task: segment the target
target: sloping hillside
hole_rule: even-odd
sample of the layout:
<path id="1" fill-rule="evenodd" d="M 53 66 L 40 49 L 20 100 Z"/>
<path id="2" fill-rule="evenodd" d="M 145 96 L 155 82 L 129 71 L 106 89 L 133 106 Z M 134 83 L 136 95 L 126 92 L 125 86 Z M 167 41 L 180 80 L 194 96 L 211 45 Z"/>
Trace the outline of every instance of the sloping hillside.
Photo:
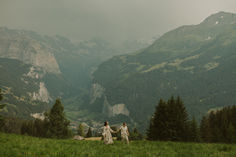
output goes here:
<path id="1" fill-rule="evenodd" d="M 161 98 L 168 98 L 172 95 L 176 96 L 179 95 L 184 101 L 190 113 L 198 117 L 203 116 L 209 109 L 236 104 L 236 74 L 234 69 L 236 65 L 236 14 L 220 12 L 206 18 L 203 22 L 197 25 L 183 26 L 166 33 L 153 43 L 152 45 L 145 49 L 135 53 L 127 55 L 116 56 L 100 65 L 98 69 L 94 72 L 94 84 L 92 85 L 91 100 L 90 104 L 92 108 L 96 108 L 96 112 L 109 112 L 108 116 L 113 117 L 120 114 L 125 115 L 136 122 L 142 122 L 150 117 L 157 102 Z M 120 113 L 114 112 L 116 107 L 120 108 Z"/>
<path id="2" fill-rule="evenodd" d="M 78 112 L 82 108 L 86 110 L 91 81 L 92 79 L 91 74 L 99 64 L 114 55 L 124 53 L 132 49 L 133 50 L 137 44 L 135 42 L 128 47 L 121 46 L 116 49 L 112 44 L 97 38 L 89 40 L 77 42 L 73 42 L 66 38 L 61 36 L 50 36 L 37 34 L 36 32 L 24 30 L 10 29 L 4 27 L 0 27 L 0 55 L 2 70 L 3 70 L 0 76 L 0 86 L 5 93 L 11 88 L 11 95 L 7 95 L 6 103 L 13 104 L 6 107 L 6 109 L 10 111 L 3 113 L 12 116 L 24 116 L 29 117 L 32 112 L 40 112 L 44 111 L 45 107 L 36 104 L 52 105 L 53 101 L 54 100 L 59 97 L 63 99 L 67 112 L 71 118 L 76 119 Z M 16 97 L 26 97 L 31 101 L 18 102 Z M 31 109 L 36 107 L 37 105 L 39 109 Z M 25 106 L 28 106 L 26 110 Z M 145 44 L 139 45 L 144 46 Z"/>

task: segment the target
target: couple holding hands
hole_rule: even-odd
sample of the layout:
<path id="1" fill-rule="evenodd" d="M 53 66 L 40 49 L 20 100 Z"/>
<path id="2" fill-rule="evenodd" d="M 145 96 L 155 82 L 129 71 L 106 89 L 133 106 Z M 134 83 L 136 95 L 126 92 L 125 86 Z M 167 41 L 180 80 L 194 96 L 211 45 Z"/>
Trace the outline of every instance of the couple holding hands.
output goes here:
<path id="1" fill-rule="evenodd" d="M 129 143 L 129 138 L 128 140 L 129 133 L 128 128 L 125 122 L 123 122 L 123 124 L 117 131 L 113 131 L 110 127 L 108 122 L 106 122 L 108 121 L 104 122 L 103 132 L 102 133 L 104 144 L 113 144 L 113 141 L 111 133 L 119 133 L 117 132 L 121 131 L 121 137 L 122 141 L 125 141 L 128 145 Z"/>

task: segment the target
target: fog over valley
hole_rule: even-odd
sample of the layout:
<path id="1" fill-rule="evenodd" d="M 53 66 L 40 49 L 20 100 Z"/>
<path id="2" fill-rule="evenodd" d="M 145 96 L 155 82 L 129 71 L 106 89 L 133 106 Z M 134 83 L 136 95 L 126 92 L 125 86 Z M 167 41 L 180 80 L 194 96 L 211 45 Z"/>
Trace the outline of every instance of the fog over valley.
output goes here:
<path id="1" fill-rule="evenodd" d="M 142 39 L 149 40 L 170 30 L 183 25 L 197 24 L 204 20 L 204 18 L 214 13 L 221 11 L 232 12 L 236 12 L 236 0 L 197 0 L 180 0 L 176 1 L 170 0 L 49 0 L 38 0 L 0 0 L 0 25 L 9 27 L 9 28 L 33 30 L 41 34 L 50 35 L 62 35 L 74 41 L 87 40 L 96 37 L 104 39 L 113 42 L 120 42 L 128 40 L 133 40 Z"/>
<path id="2" fill-rule="evenodd" d="M 14 149 L 9 149 L 13 143 L 0 148 L 0 156 L 25 156 L 24 150 L 15 154 L 10 151 L 25 147 L 31 156 L 43 156 L 39 149 L 32 149 L 26 144 L 17 145 L 14 141 L 14 137 L 21 139 L 37 143 L 35 147 L 40 148 L 38 141 L 42 142 L 43 149 L 52 156 L 69 156 L 73 149 L 78 150 L 74 156 L 91 156 L 104 153 L 101 136 L 104 144 L 113 144 L 113 136 L 118 140 L 123 139 L 127 144 L 132 140 L 128 149 L 118 141 L 114 141 L 114 154 L 109 156 L 117 156 L 119 150 L 130 152 L 134 151 L 132 156 L 147 156 L 148 149 L 159 148 L 150 152 L 149 156 L 159 156 L 161 151 L 159 145 L 166 144 L 164 152 L 168 149 L 179 156 L 186 156 L 177 153 L 179 146 L 184 147 L 185 143 L 152 143 L 147 140 L 158 141 L 205 142 L 236 143 L 236 61 L 236 0 L 230 0 L 66 0 L 0 0 L 0 138 L 3 143 L 8 141 L 8 133 L 20 134 L 39 137 L 41 140 L 25 136 L 15 135 L 9 136 L 10 142 L 14 143 Z M 205 144 L 198 144 L 197 151 L 203 149 L 213 156 L 222 153 L 235 154 L 234 146 L 208 145 L 215 154 L 210 152 Z M 62 147 L 66 144 L 51 140 L 58 144 L 47 149 L 48 142 L 40 137 L 68 139 L 68 147 Z M 100 140 L 99 148 L 91 141 L 81 141 L 81 149 L 77 149 L 78 143 L 70 139 L 78 140 Z M 91 146 L 95 148 L 84 155 Z M 143 143 L 148 144 L 143 148 L 139 149 Z M 191 142 L 188 148 L 194 149 Z M 135 145 L 136 140 L 140 140 L 139 144 Z M 69 148 L 67 154 L 64 149 Z"/>

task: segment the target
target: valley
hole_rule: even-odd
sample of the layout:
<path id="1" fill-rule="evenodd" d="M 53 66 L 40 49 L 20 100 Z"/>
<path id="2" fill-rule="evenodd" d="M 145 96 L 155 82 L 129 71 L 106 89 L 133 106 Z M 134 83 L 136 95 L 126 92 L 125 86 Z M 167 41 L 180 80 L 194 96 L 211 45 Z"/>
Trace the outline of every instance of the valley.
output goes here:
<path id="1" fill-rule="evenodd" d="M 207 17 L 201 24 L 194 25 L 182 26 L 176 29 L 172 30 L 154 40 L 143 42 L 138 41 L 127 42 L 120 46 L 115 46 L 106 41 L 98 39 L 94 39 L 77 42 L 73 42 L 66 38 L 61 36 L 51 36 L 41 35 L 31 31 L 10 29 L 3 27 L 0 28 L 0 85 L 6 98 L 2 101 L 8 104 L 1 114 L 5 116 L 18 116 L 22 118 L 32 118 L 32 115 L 37 115 L 41 114 L 48 109 L 56 98 L 61 98 L 67 115 L 72 122 L 85 122 L 89 125 L 96 126 L 100 123 L 108 119 L 114 124 L 118 124 L 124 121 L 128 122 L 130 125 L 139 127 L 144 124 L 146 127 L 149 120 L 157 103 L 160 98 L 166 99 L 172 96 L 180 96 L 183 100 L 191 116 L 195 116 L 198 120 L 209 111 L 226 106 L 235 105 L 236 100 L 235 91 L 236 83 L 235 85 L 236 74 L 234 71 L 236 55 L 236 14 L 224 12 L 220 12 Z"/>

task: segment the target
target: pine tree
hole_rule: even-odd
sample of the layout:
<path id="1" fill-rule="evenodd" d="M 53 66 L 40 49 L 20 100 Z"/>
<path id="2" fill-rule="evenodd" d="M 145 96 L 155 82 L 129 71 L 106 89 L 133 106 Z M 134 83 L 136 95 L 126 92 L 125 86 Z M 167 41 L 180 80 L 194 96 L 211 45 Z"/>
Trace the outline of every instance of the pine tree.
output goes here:
<path id="1" fill-rule="evenodd" d="M 21 134 L 23 135 L 28 134 L 27 131 L 28 133 L 27 127 L 28 129 L 27 121 L 25 121 L 22 123 L 21 130 Z"/>
<path id="2" fill-rule="evenodd" d="M 176 106 L 176 102 L 173 96 L 171 96 L 171 97 L 167 102 L 167 107 L 166 105 L 167 110 L 167 114 L 165 119 L 166 123 L 166 138 L 167 136 L 166 140 L 177 141 L 181 140 L 178 137 L 178 131 L 177 133 L 179 120 L 178 118 L 179 116 L 178 117 L 179 112 L 178 111 L 178 107 Z"/>
<path id="3" fill-rule="evenodd" d="M 88 133 L 87 131 L 86 137 L 92 137 L 92 131 L 90 127 L 89 126 Z"/>
<path id="4" fill-rule="evenodd" d="M 223 136 L 222 133 L 221 129 L 222 131 L 224 127 L 225 128 L 223 125 L 225 125 L 225 123 L 220 123 L 223 124 L 222 126 L 221 127 L 219 121 L 217 119 L 217 112 L 212 112 L 214 111 L 210 112 L 209 116 L 208 117 L 209 126 L 210 130 L 210 136 L 211 134 L 209 142 L 221 142 L 224 138 L 221 137 Z"/>
<path id="5" fill-rule="evenodd" d="M 186 136 L 188 128 L 188 115 L 185 107 L 182 101 L 179 96 L 176 101 L 173 96 L 166 102 L 168 103 L 164 102 L 161 98 L 157 106 L 154 114 L 150 122 L 149 128 L 147 132 L 148 139 L 151 140 L 162 140 L 167 141 L 165 140 L 180 141 L 185 141 L 187 140 L 187 136 Z"/>
<path id="6" fill-rule="evenodd" d="M 176 101 L 175 104 L 175 108 L 174 106 L 175 111 L 172 116 L 176 117 L 172 120 L 175 121 L 176 131 L 177 135 L 175 136 L 177 136 L 176 140 L 179 141 L 185 141 L 187 140 L 187 136 L 185 136 L 189 133 L 187 132 L 188 130 L 188 114 L 186 109 L 183 103 L 183 102 L 179 96 L 178 96 Z"/>
<path id="7" fill-rule="evenodd" d="M 3 99 L 3 94 L 0 88 L 0 101 L 4 100 Z M 0 110 L 4 108 L 6 106 L 4 104 L 0 104 Z"/>
<path id="8" fill-rule="evenodd" d="M 224 107 L 223 109 L 212 112 L 206 116 L 203 117 L 201 123 L 201 136 L 203 141 L 206 142 L 217 142 L 232 143 L 236 142 L 236 137 L 235 124 L 236 110 L 235 106 L 231 106 L 233 107 Z"/>
<path id="9" fill-rule="evenodd" d="M 236 105 L 232 107 L 231 112 L 232 125 L 233 125 L 236 130 Z"/>
<path id="10" fill-rule="evenodd" d="M 26 134 L 32 136 L 36 136 L 36 129 L 34 125 L 34 121 L 32 120 L 27 120 L 22 124 L 21 129 L 21 134 Z"/>
<path id="11" fill-rule="evenodd" d="M 33 136 L 42 137 L 46 137 L 46 133 L 47 127 L 46 129 L 44 121 L 39 119 L 35 119 L 34 121 L 35 135 Z"/>
<path id="12" fill-rule="evenodd" d="M 0 115 L 0 132 L 4 126 L 5 122 L 3 117 Z M 0 101 L 2 101 L 3 97 L 3 95 L 1 89 L 0 90 Z M 6 106 L 4 104 L 0 104 L 0 112 L 1 110 L 2 109 Z"/>
<path id="13" fill-rule="evenodd" d="M 150 121 L 149 129 L 147 131 L 147 139 L 150 140 L 166 140 L 167 135 L 166 135 L 168 130 L 166 130 L 166 127 L 169 126 L 165 123 L 167 122 L 166 119 L 166 104 L 161 98 L 157 106 L 156 107 L 154 114 Z"/>
<path id="14" fill-rule="evenodd" d="M 236 141 L 236 131 L 233 125 L 232 124 L 231 122 L 226 130 L 226 139 L 227 141 L 225 142 L 230 143 L 235 143 Z"/>
<path id="15" fill-rule="evenodd" d="M 3 97 L 3 95 L 1 89 L 0 90 L 0 101 L 2 101 Z"/>
<path id="16" fill-rule="evenodd" d="M 189 137 L 189 141 L 195 142 L 199 142 L 200 140 L 200 135 L 198 125 L 195 119 L 195 117 L 193 117 L 191 121 L 189 123 L 189 135 L 188 133 Z"/>
<path id="17" fill-rule="evenodd" d="M 61 103 L 60 99 L 57 99 L 55 103 L 51 109 L 48 115 L 47 120 L 48 118 L 49 128 L 49 133 L 48 133 L 50 137 L 59 138 L 65 138 L 69 136 L 70 136 L 70 132 L 68 128 L 70 122 L 66 119 L 64 111 L 64 108 L 62 104 Z"/>
<path id="18" fill-rule="evenodd" d="M 208 118 L 205 116 L 204 115 L 201 121 L 200 128 L 201 141 L 202 140 L 204 142 L 210 142 L 211 140 L 212 134 L 211 136 L 211 131 Z"/>
<path id="19" fill-rule="evenodd" d="M 77 134 L 80 136 L 85 137 L 84 128 L 83 124 L 82 123 L 80 124 L 79 125 L 77 129 Z"/>

